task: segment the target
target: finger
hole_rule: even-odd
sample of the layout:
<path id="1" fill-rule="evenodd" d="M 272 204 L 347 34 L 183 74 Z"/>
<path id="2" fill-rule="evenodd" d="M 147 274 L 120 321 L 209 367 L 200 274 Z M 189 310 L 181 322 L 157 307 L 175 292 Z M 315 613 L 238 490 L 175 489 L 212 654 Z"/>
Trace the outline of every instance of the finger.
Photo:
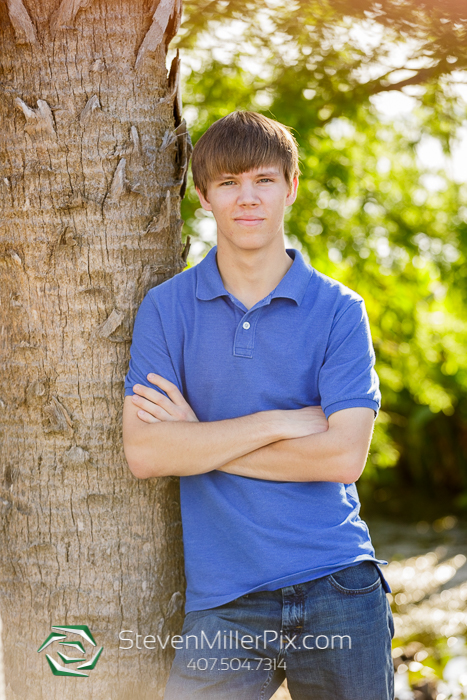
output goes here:
<path id="1" fill-rule="evenodd" d="M 186 401 L 182 394 L 176 385 L 171 382 L 160 375 L 152 373 L 147 375 L 148 380 L 160 387 L 169 397 L 176 405 L 183 406 L 186 404 Z"/>
<path id="2" fill-rule="evenodd" d="M 160 392 L 144 385 L 137 384 L 133 387 L 133 391 L 139 396 L 150 401 L 151 402 L 160 406 L 168 412 L 166 413 L 171 413 L 175 405 L 173 401 L 169 398 Z"/>
<path id="3" fill-rule="evenodd" d="M 325 416 L 324 411 L 323 411 L 321 406 L 310 406 L 305 408 L 309 409 L 308 410 L 314 414 L 320 415 L 321 416 Z"/>
<path id="4" fill-rule="evenodd" d="M 172 420 L 173 418 L 170 413 L 161 406 L 141 396 L 132 396 L 132 401 L 139 409 L 143 410 L 156 418 L 160 420 Z M 171 403 L 167 398 L 166 400 Z"/>
<path id="5" fill-rule="evenodd" d="M 161 422 L 161 421 L 152 415 L 143 410 L 139 410 L 137 413 L 138 418 L 147 423 L 154 423 Z"/>

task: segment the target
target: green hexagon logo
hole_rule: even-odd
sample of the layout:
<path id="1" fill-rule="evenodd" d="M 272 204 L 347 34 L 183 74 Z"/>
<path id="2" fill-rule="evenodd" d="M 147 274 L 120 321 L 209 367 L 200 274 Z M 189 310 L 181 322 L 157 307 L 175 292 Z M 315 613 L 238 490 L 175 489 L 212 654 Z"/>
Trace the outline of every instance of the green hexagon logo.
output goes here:
<path id="1" fill-rule="evenodd" d="M 94 669 L 98 661 L 103 650 L 103 647 L 96 651 L 89 660 L 86 660 L 86 650 L 81 640 L 67 640 L 67 633 L 80 636 L 94 647 L 97 646 L 89 627 L 85 625 L 72 625 L 68 626 L 52 626 L 52 632 L 38 649 L 38 654 L 53 643 L 58 641 L 60 645 L 64 647 L 63 651 L 57 651 L 59 658 L 66 666 L 63 666 L 48 654 L 46 656 L 49 665 L 54 675 L 59 676 L 88 677 L 90 673 L 84 673 L 85 670 L 89 671 Z M 75 669 L 67 667 L 70 664 L 78 664 Z M 65 650 L 70 654 L 74 656 L 65 655 Z M 77 650 L 80 655 L 75 654 Z"/>

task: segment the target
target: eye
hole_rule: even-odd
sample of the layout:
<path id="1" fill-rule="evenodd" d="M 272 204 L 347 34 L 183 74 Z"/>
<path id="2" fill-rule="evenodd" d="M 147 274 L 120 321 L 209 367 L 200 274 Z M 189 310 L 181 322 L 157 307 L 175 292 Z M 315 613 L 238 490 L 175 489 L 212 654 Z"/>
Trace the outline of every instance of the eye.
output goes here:
<path id="1" fill-rule="evenodd" d="M 228 185 L 233 184 L 234 184 L 234 181 L 230 180 L 231 181 L 225 181 L 221 183 L 220 182 L 220 186 Z"/>
<path id="2" fill-rule="evenodd" d="M 270 178 L 264 178 L 260 179 L 260 182 L 272 182 L 274 181 Z"/>

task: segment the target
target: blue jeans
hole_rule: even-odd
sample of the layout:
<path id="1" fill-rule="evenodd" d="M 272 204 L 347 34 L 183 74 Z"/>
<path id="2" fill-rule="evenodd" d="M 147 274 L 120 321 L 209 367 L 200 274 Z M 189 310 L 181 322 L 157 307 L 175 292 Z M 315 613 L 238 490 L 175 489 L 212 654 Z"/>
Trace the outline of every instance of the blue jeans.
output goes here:
<path id="1" fill-rule="evenodd" d="M 394 634 L 392 613 L 382 585 L 379 568 L 372 562 L 365 561 L 328 576 L 276 590 L 250 593 L 217 608 L 187 612 L 167 686 L 163 700 L 265 700 L 271 698 L 286 677 L 292 700 L 394 700 L 394 675 L 391 654 L 391 640 Z"/>

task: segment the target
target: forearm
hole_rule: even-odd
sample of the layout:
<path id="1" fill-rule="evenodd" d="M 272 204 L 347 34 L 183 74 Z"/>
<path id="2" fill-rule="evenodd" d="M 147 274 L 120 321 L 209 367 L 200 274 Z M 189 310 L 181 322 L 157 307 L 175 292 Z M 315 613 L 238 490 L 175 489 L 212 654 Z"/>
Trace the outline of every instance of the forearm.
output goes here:
<path id="1" fill-rule="evenodd" d="M 139 478 L 170 475 L 183 476 L 205 473 L 219 468 L 231 461 L 276 441 L 300 437 L 328 429 L 328 423 L 320 406 L 311 406 L 298 409 L 279 409 L 262 411 L 236 418 L 209 422 L 199 422 L 196 415 L 180 391 L 175 385 L 159 375 L 149 374 L 148 380 L 160 387 L 166 395 L 149 387 L 137 384 L 133 388 L 135 395 L 125 397 L 123 411 L 123 440 L 126 459 L 133 474 Z"/>
<path id="2" fill-rule="evenodd" d="M 262 447 L 235 459 L 219 468 L 220 471 L 245 477 L 277 481 L 325 481 L 343 483 L 352 483 L 359 478 L 364 467 L 368 453 L 369 441 L 363 443 L 343 434 L 337 427 L 330 427 L 328 431 L 294 439 L 285 439 Z"/>
<path id="3" fill-rule="evenodd" d="M 266 411 L 233 419 L 211 422 L 161 422 L 149 424 L 140 421 L 128 426 L 124 438 L 125 455 L 133 473 L 140 478 L 169 475 L 184 476 L 208 472 L 223 466 L 227 463 L 284 437 L 280 421 L 276 419 L 276 411 Z"/>

